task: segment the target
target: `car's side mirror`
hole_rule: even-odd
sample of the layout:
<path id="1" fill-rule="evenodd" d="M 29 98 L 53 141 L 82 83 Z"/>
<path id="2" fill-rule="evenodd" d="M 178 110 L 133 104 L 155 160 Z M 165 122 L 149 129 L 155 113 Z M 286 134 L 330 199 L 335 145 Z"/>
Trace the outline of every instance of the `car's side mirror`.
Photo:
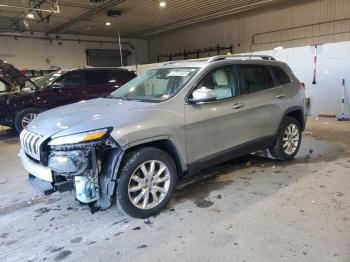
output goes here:
<path id="1" fill-rule="evenodd" d="M 63 84 L 58 82 L 54 83 L 51 85 L 52 90 L 53 89 L 59 89 L 63 88 Z"/>
<path id="2" fill-rule="evenodd" d="M 217 96 L 215 90 L 204 87 L 202 87 L 200 88 L 195 90 L 192 94 L 192 98 L 189 99 L 189 102 L 194 104 L 199 103 L 214 101 L 216 100 Z"/>

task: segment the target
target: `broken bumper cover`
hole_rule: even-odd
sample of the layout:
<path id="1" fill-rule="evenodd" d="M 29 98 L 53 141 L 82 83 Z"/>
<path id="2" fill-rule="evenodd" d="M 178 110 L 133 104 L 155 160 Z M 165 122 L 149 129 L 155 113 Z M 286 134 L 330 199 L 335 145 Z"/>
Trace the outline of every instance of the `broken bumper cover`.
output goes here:
<path id="1" fill-rule="evenodd" d="M 19 155 L 22 163 L 24 167 L 28 172 L 30 174 L 42 180 L 50 182 L 53 182 L 53 179 L 51 169 L 47 167 L 42 166 L 36 163 L 27 156 L 23 150 L 22 148 Z"/>
<path id="2" fill-rule="evenodd" d="M 50 168 L 42 166 L 36 163 L 32 160 L 25 154 L 22 149 L 19 154 L 21 159 L 22 164 L 29 174 L 29 182 L 33 188 L 37 193 L 43 193 L 44 195 L 48 195 L 56 191 L 63 192 L 74 189 L 74 185 L 72 180 L 69 180 L 56 183 L 53 182 L 53 176 Z"/>

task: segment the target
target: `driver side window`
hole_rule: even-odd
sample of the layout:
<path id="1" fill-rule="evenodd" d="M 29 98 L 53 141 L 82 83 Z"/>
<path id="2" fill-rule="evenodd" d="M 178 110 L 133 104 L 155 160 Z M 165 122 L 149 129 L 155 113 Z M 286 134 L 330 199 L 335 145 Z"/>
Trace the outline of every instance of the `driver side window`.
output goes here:
<path id="1" fill-rule="evenodd" d="M 68 73 L 65 75 L 58 81 L 57 82 L 61 87 L 62 88 L 70 88 L 83 87 L 84 85 L 84 73 L 81 71 L 74 71 L 76 72 L 72 72 Z"/>
<path id="2" fill-rule="evenodd" d="M 224 66 L 216 68 L 210 72 L 201 80 L 193 91 L 204 87 L 208 89 L 214 90 L 216 94 L 216 100 L 219 100 L 236 96 L 237 94 L 237 80 L 235 71 L 233 65 L 227 65 L 229 66 Z"/>

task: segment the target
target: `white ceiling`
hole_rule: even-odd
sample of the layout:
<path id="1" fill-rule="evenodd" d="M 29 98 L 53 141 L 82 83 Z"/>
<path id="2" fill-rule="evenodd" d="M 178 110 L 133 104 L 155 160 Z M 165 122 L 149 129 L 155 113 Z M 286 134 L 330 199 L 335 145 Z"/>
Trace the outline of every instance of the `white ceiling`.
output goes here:
<path id="1" fill-rule="evenodd" d="M 157 33 L 200 22 L 224 16 L 255 10 L 259 8 L 278 8 L 286 4 L 294 4 L 308 0 L 295 0 L 291 1 L 283 0 L 166 0 L 167 5 L 164 9 L 159 6 L 159 0 L 102 0 L 102 3 L 90 4 L 90 0 L 58 0 L 60 10 L 60 14 L 51 14 L 49 24 L 45 21 L 40 21 L 39 15 L 35 12 L 35 20 L 27 19 L 30 25 L 29 30 L 48 33 L 69 33 L 87 35 L 112 36 L 116 35 L 117 22 L 119 19 L 121 35 L 125 37 L 137 37 L 142 38 L 149 37 Z M 24 9 L 4 7 L 0 7 L 0 32 L 17 30 L 15 21 L 17 21 L 21 31 L 26 29 L 23 24 L 23 20 L 30 9 Z M 31 8 L 40 3 L 42 4 L 37 8 L 50 9 L 52 0 L 0 0 L 0 4 Z M 122 15 L 118 18 L 113 18 L 107 17 L 107 10 L 116 9 L 121 11 Z M 109 20 L 112 24 L 109 28 L 105 24 Z M 44 17 L 51 13 L 43 12 Z"/>

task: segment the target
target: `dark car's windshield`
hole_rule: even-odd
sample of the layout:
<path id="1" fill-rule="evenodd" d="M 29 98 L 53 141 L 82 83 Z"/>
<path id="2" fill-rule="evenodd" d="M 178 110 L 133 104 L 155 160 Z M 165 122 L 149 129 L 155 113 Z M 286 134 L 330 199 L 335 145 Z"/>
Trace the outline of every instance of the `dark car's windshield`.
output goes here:
<path id="1" fill-rule="evenodd" d="M 39 89 L 44 89 L 46 88 L 56 81 L 63 73 L 58 71 L 59 72 L 54 72 L 47 75 L 39 78 L 34 81 L 36 85 Z M 34 89 L 37 88 L 32 84 L 28 82 L 28 84 L 24 87 Z"/>
<path id="2" fill-rule="evenodd" d="M 124 85 L 116 91 L 111 94 L 110 98 L 118 98 L 128 100 L 134 100 L 148 102 L 161 102 L 166 100 L 172 97 L 195 75 L 199 68 L 167 68 L 165 69 L 161 69 L 151 70 L 136 78 Z"/>

